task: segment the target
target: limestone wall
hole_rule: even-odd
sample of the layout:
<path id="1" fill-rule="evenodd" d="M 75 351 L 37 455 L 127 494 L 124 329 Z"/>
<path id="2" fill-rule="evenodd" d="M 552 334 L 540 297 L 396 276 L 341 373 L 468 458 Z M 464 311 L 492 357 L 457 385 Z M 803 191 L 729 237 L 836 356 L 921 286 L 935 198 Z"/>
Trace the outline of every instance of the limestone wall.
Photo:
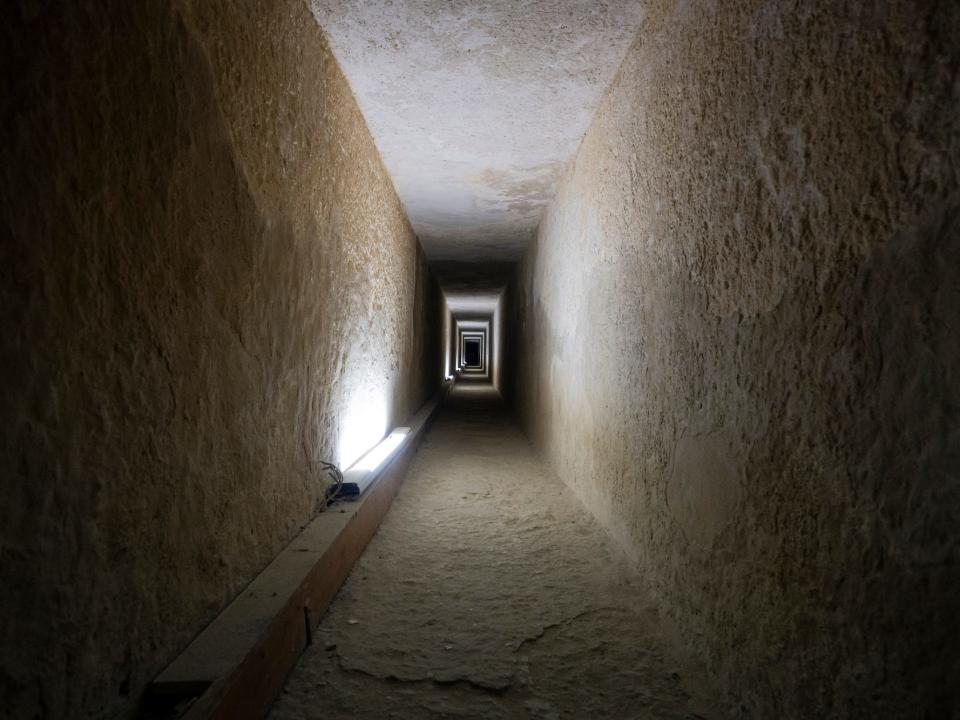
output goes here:
<path id="1" fill-rule="evenodd" d="M 634 559 L 660 601 L 738 704 L 759 718 L 946 717 L 958 702 L 960 467 L 960 283 L 960 94 L 960 5 L 943 2 L 654 2 L 527 253 L 511 301 L 516 342 L 515 400 L 527 432 L 549 461 Z"/>
<path id="2" fill-rule="evenodd" d="M 109 717 L 128 714 L 145 684 L 316 512 L 326 483 L 320 460 L 348 463 L 415 410 L 437 385 L 439 348 L 435 324 L 438 291 L 344 78 L 303 0 L 133 2 L 114 0 L 39 5 L 25 0 L 9 6 L 2 32 L 7 82 L 1 102 L 5 156 L 0 166 L 0 362 L 2 373 L 0 464 L 0 715 L 13 718 Z"/>

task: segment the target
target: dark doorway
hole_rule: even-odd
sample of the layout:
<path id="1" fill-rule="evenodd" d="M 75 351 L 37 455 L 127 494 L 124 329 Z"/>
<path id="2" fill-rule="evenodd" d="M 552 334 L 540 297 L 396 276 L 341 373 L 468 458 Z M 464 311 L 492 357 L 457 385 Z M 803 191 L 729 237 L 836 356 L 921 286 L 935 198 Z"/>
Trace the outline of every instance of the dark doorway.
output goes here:
<path id="1" fill-rule="evenodd" d="M 480 339 L 466 339 L 464 346 L 464 360 L 467 367 L 480 367 Z"/>

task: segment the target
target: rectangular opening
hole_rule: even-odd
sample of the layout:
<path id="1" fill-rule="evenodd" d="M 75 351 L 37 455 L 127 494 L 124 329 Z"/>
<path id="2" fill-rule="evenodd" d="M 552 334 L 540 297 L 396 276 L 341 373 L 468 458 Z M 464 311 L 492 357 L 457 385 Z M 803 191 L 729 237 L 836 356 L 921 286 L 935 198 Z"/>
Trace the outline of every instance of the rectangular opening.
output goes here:
<path id="1" fill-rule="evenodd" d="M 467 338 L 464 344 L 464 360 L 468 368 L 479 368 L 481 365 L 481 344 L 479 338 L 475 339 Z"/>

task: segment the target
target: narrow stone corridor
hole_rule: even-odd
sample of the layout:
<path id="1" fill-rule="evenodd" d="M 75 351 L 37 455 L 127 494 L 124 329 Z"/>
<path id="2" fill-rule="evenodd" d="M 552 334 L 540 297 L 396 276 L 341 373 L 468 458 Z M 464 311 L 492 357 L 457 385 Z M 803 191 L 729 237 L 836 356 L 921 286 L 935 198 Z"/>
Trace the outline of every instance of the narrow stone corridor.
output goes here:
<path id="1" fill-rule="evenodd" d="M 567 488 L 548 474 L 496 393 L 484 385 L 458 385 L 424 441 L 389 513 L 314 635 L 313 643 L 291 676 L 270 717 L 274 720 L 353 718 L 689 718 L 721 716 L 700 675 L 680 653 L 665 626 L 646 601 L 642 583 L 628 571 L 596 523 Z"/>
<path id="2" fill-rule="evenodd" d="M 70 0 L 58 3 L 12 0 L 0 30 L 5 82 L 0 113 L 0 426 L 0 720 L 246 720 L 492 718 L 811 720 L 960 720 L 960 1 L 712 0 Z"/>

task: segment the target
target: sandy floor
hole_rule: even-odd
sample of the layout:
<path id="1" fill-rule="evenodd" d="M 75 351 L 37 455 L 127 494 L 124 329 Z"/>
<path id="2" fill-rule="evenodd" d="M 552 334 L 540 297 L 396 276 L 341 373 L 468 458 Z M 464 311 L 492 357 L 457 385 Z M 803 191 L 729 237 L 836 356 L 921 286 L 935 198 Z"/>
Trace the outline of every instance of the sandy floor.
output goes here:
<path id="1" fill-rule="evenodd" d="M 566 488 L 550 477 L 496 397 L 478 387 L 458 388 L 431 428 L 387 517 L 339 594 L 269 716 L 271 720 L 359 718 L 704 718 L 720 716 L 704 694 L 701 674 L 680 658 L 654 611 L 645 604 L 642 584 L 628 573 L 600 529 Z"/>

